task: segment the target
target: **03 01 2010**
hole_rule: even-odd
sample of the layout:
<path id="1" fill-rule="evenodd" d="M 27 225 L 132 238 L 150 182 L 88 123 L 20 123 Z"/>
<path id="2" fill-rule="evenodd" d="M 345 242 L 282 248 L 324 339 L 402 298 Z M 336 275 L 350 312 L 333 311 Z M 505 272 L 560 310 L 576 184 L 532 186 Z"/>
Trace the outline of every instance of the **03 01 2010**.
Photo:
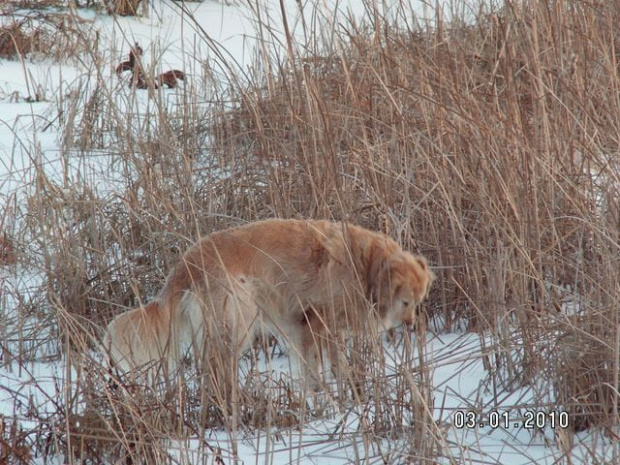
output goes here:
<path id="1" fill-rule="evenodd" d="M 454 427 L 458 429 L 468 429 L 486 427 L 494 429 L 498 428 L 509 429 L 507 428 L 543 429 L 547 427 L 554 429 L 559 428 L 563 429 L 568 428 L 569 422 L 569 417 L 567 412 L 554 410 L 548 411 L 526 410 L 522 416 L 512 416 L 516 412 L 492 410 L 486 415 L 474 410 L 455 410 L 452 416 Z"/>

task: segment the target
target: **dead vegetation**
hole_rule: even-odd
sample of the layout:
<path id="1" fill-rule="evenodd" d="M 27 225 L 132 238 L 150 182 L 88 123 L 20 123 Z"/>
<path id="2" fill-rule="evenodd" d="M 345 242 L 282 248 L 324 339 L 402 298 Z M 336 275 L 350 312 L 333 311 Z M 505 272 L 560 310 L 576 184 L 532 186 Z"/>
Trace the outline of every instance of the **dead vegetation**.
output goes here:
<path id="1" fill-rule="evenodd" d="M 145 9 L 148 2 L 141 0 L 104 0 L 105 5 L 108 13 L 123 16 L 136 16 L 140 14 L 141 10 L 141 3 Z"/>
<path id="2" fill-rule="evenodd" d="M 205 88 L 184 87 L 188 103 L 179 113 L 170 112 L 160 100 L 154 112 L 142 119 L 118 107 L 106 82 L 98 82 L 90 100 L 76 100 L 76 119 L 65 121 L 65 149 L 84 157 L 95 149 L 107 149 L 126 176 L 111 193 L 99 193 L 87 185 L 66 188 L 43 182 L 29 201 L 28 235 L 36 243 L 47 280 L 42 288 L 59 329 L 62 351 L 92 363 L 88 354 L 100 330 L 114 314 L 152 298 L 179 253 L 199 235 L 243 222 L 275 216 L 344 219 L 390 234 L 408 249 L 428 256 L 439 278 L 425 311 L 448 331 L 461 327 L 479 333 L 485 353 L 470 356 L 483 359 L 489 386 L 508 390 L 532 386 L 534 403 L 513 408 L 547 409 L 551 390 L 558 409 L 570 412 L 574 431 L 599 427 L 608 434 L 618 425 L 618 398 L 620 270 L 620 174 L 618 158 L 620 116 L 616 26 L 620 11 L 616 3 L 560 2 L 506 3 L 503 9 L 478 16 L 472 24 L 438 22 L 434 28 L 392 22 L 375 10 L 362 22 L 352 20 L 335 32 L 335 43 L 316 43 L 316 34 L 308 34 L 308 43 L 289 43 L 287 58 L 258 65 L 249 83 L 229 74 L 225 87 L 205 73 Z M 93 429 L 64 431 L 75 438 L 95 436 L 102 440 L 78 449 L 81 457 L 137 458 L 147 451 L 152 461 L 166 461 L 170 431 L 182 437 L 208 427 L 231 431 L 263 428 L 269 432 L 301 427 L 312 418 L 329 418 L 331 410 L 318 402 L 312 409 L 282 382 L 250 376 L 237 392 L 242 407 L 229 417 L 216 388 L 202 389 L 189 368 L 173 404 L 151 397 L 120 378 L 114 389 L 87 370 L 74 389 L 86 400 L 56 413 L 60 421 L 80 415 Z M 365 379 L 367 397 L 341 392 L 337 402 L 353 416 L 353 405 L 362 405 L 359 432 L 369 443 L 387 437 L 407 438 L 407 445 L 390 456 L 393 463 L 416 460 L 432 462 L 450 455 L 433 418 L 433 382 L 420 329 L 417 353 L 409 346 L 409 362 L 390 375 L 381 364 L 382 349 L 352 341 L 351 374 Z M 131 402 L 117 401 L 118 390 L 131 392 Z M 214 445 L 206 454 L 228 463 Z M 19 436 L 5 433 L 10 444 L 20 447 Z M 197 104 L 206 93 L 211 97 L 208 108 Z M 548 392 L 536 388 L 545 374 Z"/>
<path id="3" fill-rule="evenodd" d="M 51 59 L 57 61 L 69 59 L 87 50 L 89 34 L 88 30 L 89 22 L 78 17 L 64 12 L 47 11 L 44 5 L 40 5 L 30 10 L 5 11 L 0 13 L 0 58 L 9 59 Z"/>

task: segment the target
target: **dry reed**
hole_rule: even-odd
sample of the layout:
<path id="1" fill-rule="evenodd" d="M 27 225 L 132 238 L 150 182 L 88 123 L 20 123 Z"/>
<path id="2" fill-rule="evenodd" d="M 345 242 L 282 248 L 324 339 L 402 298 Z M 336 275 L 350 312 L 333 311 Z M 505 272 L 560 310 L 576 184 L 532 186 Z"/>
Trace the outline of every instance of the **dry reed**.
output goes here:
<path id="1" fill-rule="evenodd" d="M 90 367 L 70 389 L 84 395 L 81 405 L 57 412 L 58 418 L 80 417 L 91 429 L 64 428 L 64 446 L 97 463 L 97 456 L 136 461 L 147 450 L 153 461 L 167 461 L 170 435 L 196 434 L 206 426 L 228 431 L 235 456 L 237 431 L 260 428 L 270 432 L 303 427 L 311 419 L 330 416 L 332 401 L 352 416 L 358 405 L 361 443 L 355 447 L 361 461 L 385 437 L 404 439 L 406 444 L 386 455 L 392 463 L 454 461 L 442 431 L 434 416 L 432 367 L 425 353 L 425 324 L 418 330 L 417 346 L 401 345 L 406 362 L 389 372 L 382 341 L 353 338 L 349 343 L 349 378 L 359 390 L 337 387 L 331 400 L 311 406 L 284 382 L 247 373 L 230 394 L 218 390 L 216 369 L 209 379 L 187 367 L 171 403 L 118 376 L 109 385 L 89 355 L 99 331 L 115 314 L 153 297 L 176 258 L 196 237 L 224 227 L 268 217 L 345 219 L 396 237 L 405 248 L 428 256 L 439 278 L 424 312 L 449 332 L 462 326 L 479 334 L 483 353 L 471 355 L 484 361 L 490 389 L 538 386 L 543 372 L 557 402 L 550 408 L 570 411 L 575 430 L 598 425 L 613 433 L 618 423 L 618 395 L 620 271 L 620 187 L 617 41 L 615 31 L 620 12 L 616 3 L 560 2 L 506 2 L 501 9 L 445 24 L 438 14 L 434 28 L 408 21 L 404 3 L 397 8 L 398 25 L 369 3 L 367 16 L 330 29 L 331 41 L 321 41 L 318 25 L 306 26 L 306 40 L 288 37 L 286 58 L 266 55 L 250 76 L 230 73 L 224 83 L 207 67 L 182 89 L 181 107 L 169 109 L 163 92 L 152 91 L 148 114 L 137 112 L 136 90 L 100 79 L 85 84 L 81 96 L 65 102 L 64 151 L 85 158 L 105 149 L 116 172 L 124 173 L 112 191 L 101 193 L 88 184 L 59 186 L 42 175 L 29 204 L 28 234 L 43 252 L 39 262 L 47 278 L 44 289 L 65 355 L 72 354 Z M 532 402 L 515 408 L 548 409 L 549 393 L 535 388 Z M 75 447 L 79 437 L 97 436 L 101 441 Z M 211 457 L 226 463 L 217 447 L 209 446 Z M 264 49 L 268 49 L 270 29 L 265 25 Z"/>

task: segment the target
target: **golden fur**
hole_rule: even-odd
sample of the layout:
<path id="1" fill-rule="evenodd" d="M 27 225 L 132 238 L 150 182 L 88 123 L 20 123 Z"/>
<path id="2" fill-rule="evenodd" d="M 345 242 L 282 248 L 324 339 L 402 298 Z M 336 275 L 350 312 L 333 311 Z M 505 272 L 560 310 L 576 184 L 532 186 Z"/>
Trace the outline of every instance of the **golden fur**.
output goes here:
<path id="1" fill-rule="evenodd" d="M 308 368 L 316 374 L 320 338 L 335 331 L 359 330 L 369 323 L 375 328 L 388 329 L 402 324 L 413 325 L 416 317 L 416 307 L 427 295 L 434 277 L 424 258 L 404 252 L 396 242 L 386 236 L 347 223 L 272 219 L 214 233 L 202 239 L 189 249 L 170 274 L 162 290 L 153 302 L 120 315 L 110 323 L 103 341 L 112 361 L 127 371 L 143 365 L 162 362 L 165 370 L 174 369 L 179 361 L 182 345 L 191 345 L 195 355 L 210 360 L 204 353 L 215 348 L 228 352 L 236 367 L 236 360 L 262 329 L 282 335 L 292 350 L 306 360 Z"/>

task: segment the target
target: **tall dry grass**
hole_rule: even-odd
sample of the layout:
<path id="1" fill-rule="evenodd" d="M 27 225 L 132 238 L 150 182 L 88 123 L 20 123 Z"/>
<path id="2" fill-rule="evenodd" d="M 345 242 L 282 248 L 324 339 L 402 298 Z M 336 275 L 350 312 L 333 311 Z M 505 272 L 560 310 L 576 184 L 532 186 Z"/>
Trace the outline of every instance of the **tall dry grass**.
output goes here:
<path id="1" fill-rule="evenodd" d="M 619 117 L 616 25 L 620 11 L 615 3 L 561 2 L 506 2 L 502 8 L 446 24 L 438 13 L 434 28 L 412 21 L 403 3 L 388 15 L 370 4 L 364 20 L 352 19 L 331 29 L 321 17 L 305 25 L 303 39 L 287 35 L 285 58 L 269 45 L 276 36 L 264 23 L 262 57 L 250 74 L 232 73 L 233 63 L 224 64 L 225 78 L 198 56 L 187 55 L 194 72 L 173 107 L 162 90 L 143 93 L 94 73 L 71 98 L 61 102 L 64 156 L 86 160 L 103 153 L 110 162 L 108 188 L 98 189 L 93 182 L 59 184 L 41 173 L 29 202 L 26 234 L 40 254 L 34 262 L 46 275 L 45 296 L 63 356 L 74 359 L 78 370 L 67 375 L 73 402 L 60 406 L 41 428 L 58 449 L 98 463 L 98 457 L 138 462 L 146 453 L 152 462 L 168 461 L 173 439 L 202 434 L 204 426 L 226 430 L 231 440 L 226 452 L 209 443 L 204 455 L 228 463 L 237 451 L 239 431 L 267 430 L 267 455 L 274 450 L 272 431 L 294 438 L 292 430 L 339 411 L 359 422 L 359 443 L 351 442 L 360 462 L 387 437 L 400 444 L 386 454 L 391 463 L 449 461 L 460 464 L 443 432 L 447 425 L 435 422 L 432 365 L 426 354 L 424 320 L 413 348 L 407 339 L 398 346 L 405 361 L 389 371 L 381 341 L 353 338 L 349 343 L 349 376 L 359 391 L 342 387 L 310 402 L 289 386 L 289 381 L 249 370 L 231 393 L 219 390 L 215 373 L 198 373 L 188 364 L 172 399 L 165 399 L 119 375 L 109 376 L 90 358 L 101 330 L 111 317 L 154 296 L 180 252 L 199 236 L 221 228 L 268 217 L 345 219 L 391 235 L 407 249 L 427 255 L 439 278 L 424 312 L 447 332 L 462 328 L 479 333 L 487 379 L 486 390 L 532 387 L 533 401 L 510 409 L 567 410 L 575 430 L 597 426 L 612 437 L 618 422 L 618 303 L 620 299 Z M 215 55 L 223 52 L 205 36 L 205 43 Z M 90 48 L 93 62 L 106 51 Z M 22 445 L 12 432 L 8 444 Z"/>

